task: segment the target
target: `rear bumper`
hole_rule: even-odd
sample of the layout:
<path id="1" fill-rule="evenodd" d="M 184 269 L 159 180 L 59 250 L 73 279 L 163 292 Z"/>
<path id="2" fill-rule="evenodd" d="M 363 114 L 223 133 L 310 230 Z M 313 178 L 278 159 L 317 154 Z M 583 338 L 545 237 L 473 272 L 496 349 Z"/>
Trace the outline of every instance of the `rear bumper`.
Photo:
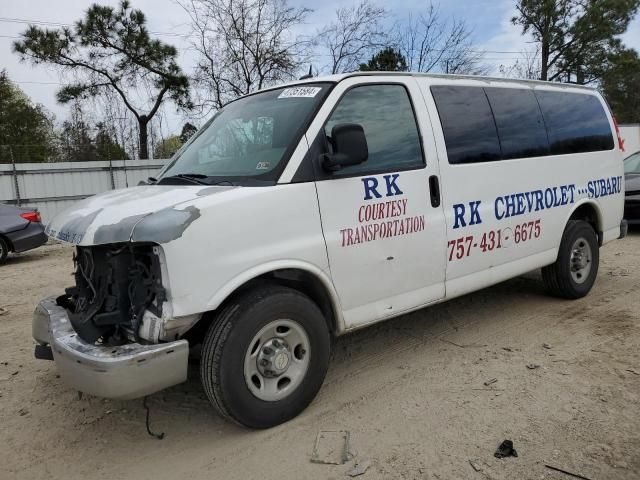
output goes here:
<path id="1" fill-rule="evenodd" d="M 41 223 L 30 222 L 25 229 L 12 232 L 6 235 L 11 241 L 14 253 L 18 253 L 33 249 L 47 243 L 48 238 L 44 231 L 44 228 Z"/>
<path id="2" fill-rule="evenodd" d="M 186 381 L 188 361 L 188 342 L 183 340 L 167 343 L 148 345 L 134 343 L 115 347 L 89 344 L 80 339 L 74 331 L 64 309 L 56 304 L 55 298 L 51 297 L 40 302 L 34 311 L 32 328 L 34 339 L 41 344 L 50 344 L 56 365 L 64 381 L 79 391 L 106 398 L 123 399 L 138 398 Z"/>

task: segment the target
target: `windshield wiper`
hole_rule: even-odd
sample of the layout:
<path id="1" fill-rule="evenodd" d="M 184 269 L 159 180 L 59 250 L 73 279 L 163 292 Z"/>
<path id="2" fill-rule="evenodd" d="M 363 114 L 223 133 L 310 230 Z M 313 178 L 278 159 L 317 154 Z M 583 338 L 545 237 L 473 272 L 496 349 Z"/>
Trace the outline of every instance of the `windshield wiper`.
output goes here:
<path id="1" fill-rule="evenodd" d="M 201 185 L 210 185 L 210 183 L 202 180 L 209 177 L 206 175 L 194 173 L 183 173 L 160 178 L 157 183 L 160 184 L 164 180 L 174 179 L 178 179 L 185 180 L 194 184 Z"/>
<path id="2" fill-rule="evenodd" d="M 226 185 L 230 186 L 234 186 L 238 185 L 234 182 L 229 180 L 223 180 L 215 182 L 209 184 L 213 186 Z"/>

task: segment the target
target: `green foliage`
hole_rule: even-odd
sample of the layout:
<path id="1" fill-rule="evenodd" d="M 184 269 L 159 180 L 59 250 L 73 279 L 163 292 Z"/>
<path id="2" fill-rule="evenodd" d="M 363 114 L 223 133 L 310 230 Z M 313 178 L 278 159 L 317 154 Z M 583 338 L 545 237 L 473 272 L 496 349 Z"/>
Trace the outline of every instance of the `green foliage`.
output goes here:
<path id="1" fill-rule="evenodd" d="M 629 49 L 624 49 L 612 55 L 609 61 L 611 67 L 603 74 L 601 82 L 601 87 L 606 98 L 619 123 L 640 123 L 640 58 L 635 50 Z"/>
<path id="2" fill-rule="evenodd" d="M 359 71 L 407 71 L 407 66 L 405 57 L 398 51 L 389 46 L 374 55 L 367 63 L 361 63 L 359 67 Z"/>
<path id="3" fill-rule="evenodd" d="M 94 126 L 85 118 L 80 105 L 76 102 L 73 106 L 69 119 L 64 121 L 58 134 L 58 161 L 74 162 L 89 161 L 123 160 L 129 158 L 123 148 L 115 141 L 114 136 L 103 122 L 99 122 Z"/>
<path id="4" fill-rule="evenodd" d="M 112 134 L 103 123 L 98 123 L 96 126 L 97 131 L 94 142 L 95 142 L 97 159 L 102 160 L 126 160 L 130 159 L 123 147 L 119 144 L 117 142 Z"/>
<path id="5" fill-rule="evenodd" d="M 59 136 L 60 140 L 60 153 L 59 160 L 69 162 L 93 161 L 97 159 L 96 150 L 91 134 L 90 127 L 82 120 L 68 120 L 63 123 Z"/>
<path id="6" fill-rule="evenodd" d="M 189 81 L 177 63 L 177 52 L 175 47 L 151 38 L 146 26 L 146 18 L 142 11 L 132 9 L 130 3 L 125 0 L 117 8 L 95 4 L 87 10 L 84 17 L 71 28 L 45 29 L 32 25 L 23 34 L 21 40 L 14 43 L 13 47 L 23 60 L 28 60 L 35 64 L 48 64 L 58 66 L 63 72 L 72 71 L 78 80 L 63 87 L 58 93 L 58 100 L 63 103 L 99 96 L 108 89 L 117 93 L 125 105 L 136 117 L 140 131 L 140 158 L 147 158 L 147 125 L 165 99 L 171 99 L 176 105 L 187 109 L 192 107 L 189 90 Z M 135 106 L 135 99 L 148 96 L 151 100 L 142 106 Z"/>
<path id="7" fill-rule="evenodd" d="M 178 135 L 172 135 L 163 140 L 160 144 L 157 145 L 154 151 L 154 158 L 165 159 L 171 158 L 175 153 L 179 150 L 183 143 Z"/>
<path id="8" fill-rule="evenodd" d="M 582 84 L 591 82 L 598 79 L 606 69 L 611 53 L 621 48 L 620 42 L 616 37 L 625 32 L 640 5 L 640 0 L 517 0 L 516 7 L 518 13 L 511 22 L 522 27 L 523 33 L 530 33 L 539 44 L 541 53 L 541 79 L 573 81 Z"/>
<path id="9" fill-rule="evenodd" d="M 55 147 L 53 129 L 53 117 L 40 105 L 36 105 L 14 84 L 9 79 L 6 71 L 0 71 L 0 163 L 11 163 L 11 157 L 7 148 L 11 148 L 15 162 L 46 162 L 55 154 Z"/>

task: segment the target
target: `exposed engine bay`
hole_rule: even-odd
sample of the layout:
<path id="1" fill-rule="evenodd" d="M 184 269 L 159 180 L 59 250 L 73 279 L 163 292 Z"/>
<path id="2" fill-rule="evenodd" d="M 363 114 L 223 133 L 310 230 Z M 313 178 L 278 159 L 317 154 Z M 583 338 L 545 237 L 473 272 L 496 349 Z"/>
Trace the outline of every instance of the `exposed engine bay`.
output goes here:
<path id="1" fill-rule="evenodd" d="M 131 341 L 139 341 L 139 326 L 145 311 L 148 310 L 159 318 L 162 314 L 162 307 L 167 295 L 162 284 L 160 262 L 156 247 L 151 244 L 137 244 L 127 243 L 110 245 L 85 247 L 77 247 L 74 255 L 75 277 L 75 286 L 65 289 L 65 294 L 57 298 L 57 304 L 67 310 L 70 322 L 80 338 L 89 343 L 99 342 L 110 345 L 118 345 Z"/>

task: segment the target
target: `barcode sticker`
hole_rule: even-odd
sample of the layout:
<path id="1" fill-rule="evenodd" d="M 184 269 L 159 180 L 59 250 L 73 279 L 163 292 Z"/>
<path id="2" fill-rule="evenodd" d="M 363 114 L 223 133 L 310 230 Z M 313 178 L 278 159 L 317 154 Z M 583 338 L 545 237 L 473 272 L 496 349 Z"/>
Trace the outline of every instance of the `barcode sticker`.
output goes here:
<path id="1" fill-rule="evenodd" d="M 298 87 L 293 87 L 284 89 L 278 97 L 279 99 L 286 98 L 312 98 L 316 96 L 319 91 L 320 93 L 321 87 L 307 87 L 302 86 Z"/>

